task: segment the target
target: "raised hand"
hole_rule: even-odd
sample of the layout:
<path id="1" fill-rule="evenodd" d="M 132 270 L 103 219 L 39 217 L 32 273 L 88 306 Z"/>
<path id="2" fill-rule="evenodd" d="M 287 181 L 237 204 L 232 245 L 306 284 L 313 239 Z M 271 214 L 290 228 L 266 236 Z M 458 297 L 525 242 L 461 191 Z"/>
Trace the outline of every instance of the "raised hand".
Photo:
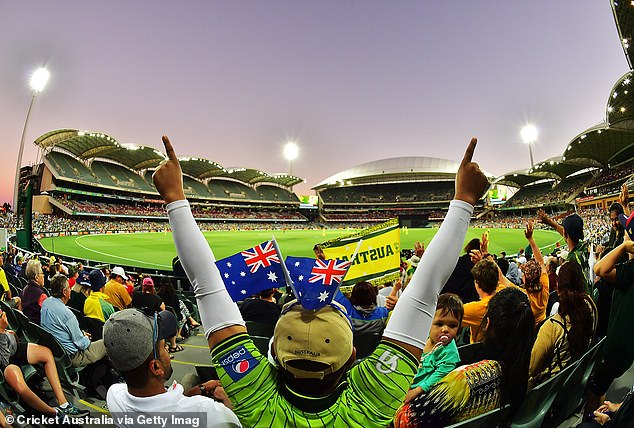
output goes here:
<path id="1" fill-rule="evenodd" d="M 619 201 L 624 207 L 628 205 L 629 199 L 629 191 L 627 185 L 624 183 L 621 187 L 621 191 L 619 197 Z"/>
<path id="2" fill-rule="evenodd" d="M 416 256 L 420 258 L 424 253 L 425 249 L 424 248 L 424 243 L 417 241 L 415 244 L 414 251 Z"/>
<path id="3" fill-rule="evenodd" d="M 526 224 L 526 227 L 524 233 L 527 240 L 528 240 L 532 239 L 534 230 L 534 226 L 532 221 L 528 221 Z"/>
<path id="4" fill-rule="evenodd" d="M 483 233 L 481 238 L 480 245 L 480 249 L 481 253 L 485 254 L 488 253 L 489 237 L 488 231 L 485 231 L 487 232 Z"/>
<path id="5" fill-rule="evenodd" d="M 156 188 L 163 198 L 166 203 L 186 199 L 183 189 L 182 173 L 180 165 L 177 157 L 170 141 L 168 137 L 164 135 L 162 139 L 167 157 L 159 166 L 153 175 L 153 182 Z"/>
<path id="6" fill-rule="evenodd" d="M 472 138 L 466 150 L 456 176 L 455 189 L 455 194 L 454 199 L 461 200 L 473 205 L 475 205 L 489 187 L 489 183 L 486 177 L 479 168 L 478 164 L 472 161 L 473 156 L 477 143 L 477 138 Z"/>

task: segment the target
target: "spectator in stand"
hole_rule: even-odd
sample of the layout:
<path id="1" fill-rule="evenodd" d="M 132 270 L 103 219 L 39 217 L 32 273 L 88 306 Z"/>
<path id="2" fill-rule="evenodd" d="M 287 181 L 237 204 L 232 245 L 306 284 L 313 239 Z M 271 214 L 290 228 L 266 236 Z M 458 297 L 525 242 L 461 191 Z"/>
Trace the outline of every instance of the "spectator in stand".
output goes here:
<path id="1" fill-rule="evenodd" d="M 43 288 L 45 275 L 39 260 L 35 259 L 31 259 L 27 264 L 25 271 L 28 282 L 22 293 L 22 305 L 24 314 L 28 317 L 30 321 L 38 325 L 40 324 L 40 315 L 42 302 L 46 299 L 47 295 Z"/>
<path id="2" fill-rule="evenodd" d="M 85 302 L 87 298 L 91 292 L 90 273 L 86 271 L 78 272 L 73 286 L 70 293 L 70 297 L 66 305 L 84 314 L 84 308 Z"/>
<path id="3" fill-rule="evenodd" d="M 276 300 L 274 296 L 277 291 L 277 288 L 271 288 L 260 292 L 251 298 L 245 299 L 240 307 L 240 311 L 244 320 L 269 324 L 274 325 L 279 318 L 282 309 L 277 304 Z"/>
<path id="4" fill-rule="evenodd" d="M 462 325 L 470 328 L 470 339 L 471 343 L 479 342 L 482 339 L 484 331 L 481 329 L 482 321 L 485 315 L 490 300 L 498 290 L 499 273 L 499 269 L 496 263 L 487 259 L 483 259 L 476 263 L 471 272 L 473 276 L 475 285 L 475 289 L 479 297 L 479 300 L 464 304 L 464 315 L 462 321 Z"/>
<path id="5" fill-rule="evenodd" d="M 472 268 L 475 266 L 471 260 L 471 251 L 481 249 L 481 242 L 477 237 L 468 242 L 464 249 L 465 254 L 459 257 L 456 266 L 447 282 L 442 289 L 441 294 L 450 293 L 458 295 L 464 304 L 478 300 L 478 294 L 475 289 L 474 284 L 474 278 L 472 274 Z"/>
<path id="6" fill-rule="evenodd" d="M 548 257 L 546 265 L 546 270 L 548 274 L 549 286 L 549 293 L 557 291 L 558 287 L 558 279 L 557 270 L 559 266 L 558 259 L 557 257 Z"/>
<path id="7" fill-rule="evenodd" d="M 528 295 L 535 320 L 536 325 L 545 320 L 546 316 L 546 308 L 548 303 L 549 291 L 548 275 L 546 271 L 542 254 L 533 237 L 534 224 L 530 221 L 526 224 L 525 235 L 533 252 L 534 258 L 526 262 L 523 266 L 524 287 Z"/>
<path id="8" fill-rule="evenodd" d="M 231 405 L 218 381 L 212 380 L 201 384 L 187 391 L 175 381 L 166 389 L 165 384 L 170 378 L 173 372 L 169 355 L 165 349 L 165 339 L 176 334 L 176 320 L 171 312 L 166 311 L 148 316 L 136 309 L 126 309 L 115 314 L 104 324 L 104 339 L 108 356 L 114 366 L 123 376 L 126 382 L 113 384 L 108 391 L 106 402 L 110 412 L 144 414 L 148 415 L 163 412 L 168 412 L 176 416 L 181 412 L 188 416 L 205 414 L 207 424 L 200 428 L 237 428 L 241 426 L 237 418 L 230 410 Z M 128 425 L 117 425 L 123 428 L 138 426 L 134 423 Z M 222 399 L 223 404 L 217 402 L 213 399 Z"/>
<path id="9" fill-rule="evenodd" d="M 595 274 L 613 284 L 614 291 L 605 343 L 599 355 L 588 384 L 591 393 L 588 398 L 585 414 L 594 410 L 605 400 L 605 394 L 614 380 L 624 374 L 631 366 L 634 361 L 634 342 L 631 338 L 631 327 L 634 323 L 634 312 L 631 305 L 634 300 L 634 257 L 623 263 L 620 262 L 625 254 L 631 257 L 634 253 L 634 242 L 627 238 L 623 243 L 610 252 L 595 264 L 594 269 Z"/>
<path id="10" fill-rule="evenodd" d="M 4 268 L 4 263 L 3 254 L 0 254 L 0 284 L 3 290 L 3 293 L 1 297 L 3 301 L 7 302 L 11 307 L 22 311 L 21 301 L 20 297 L 16 296 L 12 296 L 11 290 L 9 284 Z"/>
<path id="11" fill-rule="evenodd" d="M 159 312 L 165 310 L 165 304 L 161 298 L 161 297 L 155 294 L 155 288 L 154 283 L 151 277 L 148 276 L 143 278 L 142 285 L 142 292 L 134 292 L 132 299 L 132 307 L 143 310 L 147 313 Z"/>
<path id="12" fill-rule="evenodd" d="M 443 294 L 439 297 L 433 322 L 418 371 L 407 394 L 404 403 L 408 403 L 423 392 L 427 392 L 439 381 L 453 370 L 460 361 L 458 349 L 455 342 L 455 338 L 460 328 L 463 315 L 463 305 L 457 296 L 452 294 Z"/>
<path id="13" fill-rule="evenodd" d="M 82 411 L 67 401 L 61 386 L 54 358 L 49 348 L 32 343 L 17 342 L 14 332 L 7 329 L 8 325 L 7 317 L 5 311 L 0 311 L 0 365 L 6 382 L 28 406 L 41 413 L 48 416 L 65 415 L 72 417 L 81 417 L 90 415 L 88 411 Z M 48 381 L 59 405 L 53 408 L 47 404 L 30 389 L 26 382 L 20 366 L 28 364 L 42 364 Z"/>
<path id="14" fill-rule="evenodd" d="M 81 330 L 76 316 L 66 307 L 71 293 L 67 278 L 62 274 L 57 274 L 51 281 L 51 296 L 42 303 L 41 326 L 52 334 L 60 343 L 70 358 L 73 367 L 84 367 L 102 360 L 106 355 L 106 350 L 102 339 L 91 343 L 89 334 Z"/>
<path id="15" fill-rule="evenodd" d="M 584 226 L 583 219 L 577 214 L 572 214 L 566 217 L 561 225 L 553 220 L 541 209 L 537 213 L 541 222 L 552 227 L 563 236 L 566 241 L 569 251 L 565 261 L 575 261 L 581 266 L 586 282 L 586 290 L 590 295 L 594 295 L 593 290 L 593 285 L 590 280 L 589 261 L 589 251 L 587 243 L 583 241 L 584 235 Z"/>
<path id="16" fill-rule="evenodd" d="M 562 370 L 570 363 L 579 359 L 589 348 L 593 340 L 598 318 L 597 309 L 593 301 L 585 291 L 584 279 L 581 268 L 576 262 L 565 262 L 559 272 L 560 280 L 558 292 L 559 298 L 558 312 L 544 323 L 539 330 L 536 341 L 532 348 L 529 376 L 529 384 L 533 387 L 548 379 Z"/>
<path id="17" fill-rule="evenodd" d="M 115 308 L 108 302 L 109 298 L 103 292 L 106 282 L 106 278 L 101 270 L 95 269 L 89 273 L 89 279 L 91 291 L 85 302 L 83 311 L 86 316 L 104 322 L 115 312 Z"/>
<path id="18" fill-rule="evenodd" d="M 132 299 L 127 289 L 124 284 L 129 279 L 122 267 L 117 266 L 111 271 L 110 280 L 105 284 L 104 294 L 109 297 L 109 303 L 119 310 L 122 310 L 130 306 Z"/>
<path id="19" fill-rule="evenodd" d="M 526 253 L 525 252 L 524 248 L 520 248 L 516 259 L 518 264 L 522 265 L 526 263 L 527 261 L 527 259 L 524 253 Z"/>
<path id="20" fill-rule="evenodd" d="M 624 214 L 624 210 L 622 204 L 615 202 L 610 205 L 609 210 L 609 216 L 611 224 L 609 239 L 606 246 L 611 249 L 615 248 L 623 242 L 625 233 L 624 229 L 619 218 L 619 216 Z"/>
<path id="21" fill-rule="evenodd" d="M 258 351 L 247 333 L 239 310 L 231 300 L 214 263 L 214 255 L 194 219 L 184 193 L 180 165 L 169 139 L 163 136 L 168 159 L 154 172 L 153 182 L 165 201 L 177 252 L 195 289 L 201 317 L 218 375 L 231 401 L 240 404 L 234 411 L 244 425 L 280 426 L 291 421 L 296 425 L 322 427 L 387 426 L 404 398 L 421 357 L 433 318 L 427 308 L 435 307 L 439 292 L 454 268 L 475 205 L 490 184 L 477 165 L 471 161 L 478 140 L 472 138 L 457 173 L 455 195 L 444 221 L 425 253 L 415 273 L 393 312 L 382 339 L 373 354 L 353 367 L 355 353 L 352 343 L 352 328 L 346 316 L 336 302 L 314 311 L 304 310 L 296 301 L 286 305 L 275 329 L 273 352 L 279 366 L 271 365 Z M 512 335 L 505 332 L 504 339 L 514 337 L 528 341 L 519 331 Z M 520 383 L 519 389 L 523 398 L 526 385 Z M 526 302 L 530 318 L 530 330 L 534 322 Z M 528 365 L 523 367 L 526 378 Z M 322 404 L 316 409 L 317 400 Z"/>
<path id="22" fill-rule="evenodd" d="M 419 396 L 398 411 L 394 420 L 396 428 L 416 428 L 445 426 L 465 420 L 507 404 L 511 409 L 509 419 L 513 416 L 521 404 L 527 391 L 529 366 L 534 320 L 527 296 L 518 287 L 507 287 L 496 293 L 491 299 L 482 322 L 483 341 L 471 348 L 468 354 L 461 354 L 462 366 L 454 370 L 433 386 L 430 391 Z M 505 427 L 508 421 L 498 421 Z"/>
<path id="23" fill-rule="evenodd" d="M 68 279 L 69 285 L 72 289 L 74 286 L 79 275 L 79 272 L 76 266 L 71 265 L 68 269 Z"/>
<path id="24" fill-rule="evenodd" d="M 388 307 L 377 307 L 376 302 L 377 293 L 370 283 L 363 281 L 356 284 L 353 288 L 350 295 L 350 299 L 346 298 L 339 290 L 334 299 L 342 305 L 351 319 L 354 333 L 374 333 L 378 335 L 382 334 L 386 324 L 389 313 Z"/>

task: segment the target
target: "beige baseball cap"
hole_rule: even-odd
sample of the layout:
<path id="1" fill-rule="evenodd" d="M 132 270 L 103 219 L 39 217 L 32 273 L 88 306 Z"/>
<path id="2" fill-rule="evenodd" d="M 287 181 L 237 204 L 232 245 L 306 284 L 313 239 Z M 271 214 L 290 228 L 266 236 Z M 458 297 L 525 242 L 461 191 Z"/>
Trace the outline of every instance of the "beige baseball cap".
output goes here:
<path id="1" fill-rule="evenodd" d="M 353 347 L 353 336 L 352 327 L 344 307 L 336 302 L 332 302 L 328 305 L 317 310 L 306 310 L 295 300 L 285 305 L 274 331 L 273 349 L 279 364 L 296 378 L 305 378 L 322 379 L 327 375 L 335 372 L 342 368 L 352 355 Z M 321 363 L 329 366 L 323 370 L 317 371 L 304 370 L 289 364 L 301 360 Z"/>

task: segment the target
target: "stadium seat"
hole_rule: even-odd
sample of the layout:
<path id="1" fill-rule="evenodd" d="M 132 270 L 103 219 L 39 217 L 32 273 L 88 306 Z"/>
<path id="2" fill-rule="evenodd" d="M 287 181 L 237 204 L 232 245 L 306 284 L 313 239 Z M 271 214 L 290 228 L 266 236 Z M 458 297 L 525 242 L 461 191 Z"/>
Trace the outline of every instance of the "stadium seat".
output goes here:
<path id="1" fill-rule="evenodd" d="M 531 390 L 527 394 L 522 404 L 515 415 L 510 426 L 512 428 L 537 428 L 541 427 L 544 420 L 551 407 L 554 400 L 561 387 L 577 365 L 576 362 L 569 365 L 562 371 Z"/>
<path id="2" fill-rule="evenodd" d="M 29 339 L 29 342 L 44 346 L 50 349 L 54 358 L 61 383 L 69 388 L 75 397 L 79 398 L 79 391 L 85 391 L 85 387 L 79 384 L 79 372 L 82 368 L 76 368 L 72 366 L 71 359 L 57 339 L 50 333 L 34 323 L 29 323 L 27 330 L 28 330 L 28 336 L 34 339 Z"/>
<path id="3" fill-rule="evenodd" d="M 606 338 L 604 338 L 587 351 L 579 360 L 577 365 L 563 385 L 556 397 L 553 403 L 551 412 L 552 416 L 547 419 L 545 426 L 557 426 L 577 411 L 584 401 L 584 395 L 587 382 L 596 361 L 599 352 Z"/>
<path id="4" fill-rule="evenodd" d="M 493 428 L 497 427 L 507 418 L 510 411 L 510 406 L 507 405 L 501 408 L 498 408 L 483 414 L 458 423 L 447 426 L 447 428 Z"/>
<path id="5" fill-rule="evenodd" d="M 269 347 L 269 342 L 274 333 L 275 324 L 264 323 L 251 321 L 246 321 L 246 328 L 249 335 L 253 341 L 255 345 L 260 351 L 263 355 L 267 355 Z"/>
<path id="6" fill-rule="evenodd" d="M 353 335 L 353 344 L 356 349 L 356 353 L 357 359 L 361 359 L 371 355 L 378 345 L 381 339 L 382 334 L 376 333 L 356 333 L 356 331 Z"/>

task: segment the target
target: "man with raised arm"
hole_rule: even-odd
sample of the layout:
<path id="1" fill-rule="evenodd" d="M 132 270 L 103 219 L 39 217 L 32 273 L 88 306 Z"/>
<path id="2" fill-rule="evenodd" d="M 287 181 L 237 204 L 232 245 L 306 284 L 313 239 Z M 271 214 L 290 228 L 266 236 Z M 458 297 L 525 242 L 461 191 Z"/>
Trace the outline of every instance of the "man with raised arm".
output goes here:
<path id="1" fill-rule="evenodd" d="M 474 206 L 488 187 L 488 181 L 472 158 L 477 142 L 474 137 L 470 142 L 457 174 L 454 199 L 440 229 L 424 254 L 410 283 L 397 304 L 380 343 L 373 354 L 352 368 L 355 357 L 350 323 L 342 307 L 335 303 L 316 310 L 305 310 L 296 302 L 290 302 L 284 308 L 275 329 L 272 351 L 277 366 L 272 365 L 259 352 L 247 334 L 240 312 L 225 288 L 210 247 L 197 226 L 183 191 L 180 165 L 169 139 L 163 136 L 167 158 L 154 174 L 154 185 L 165 200 L 178 255 L 195 291 L 201 318 L 213 360 L 223 386 L 233 405 L 235 413 L 244 426 L 345 427 L 355 426 L 380 427 L 387 426 L 404 398 L 418 366 L 435 311 L 438 294 L 454 267 L 464 240 Z"/>

